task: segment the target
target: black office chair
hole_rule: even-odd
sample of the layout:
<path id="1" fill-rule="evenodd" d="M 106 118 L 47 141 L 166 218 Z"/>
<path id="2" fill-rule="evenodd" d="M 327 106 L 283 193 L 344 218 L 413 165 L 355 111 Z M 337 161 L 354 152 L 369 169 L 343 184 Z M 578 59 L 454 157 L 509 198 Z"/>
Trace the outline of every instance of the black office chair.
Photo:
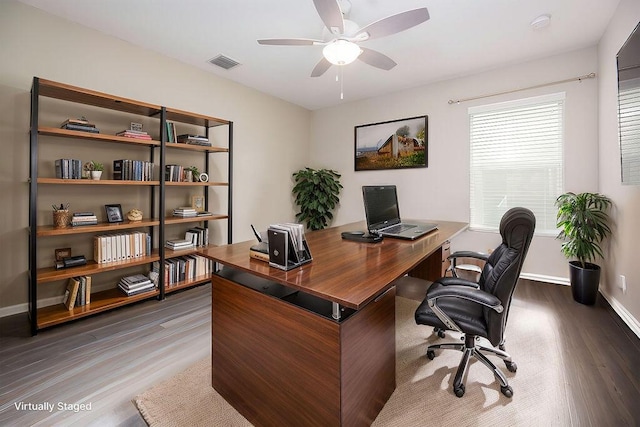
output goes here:
<path id="1" fill-rule="evenodd" d="M 436 344 L 428 346 L 427 357 L 433 360 L 436 349 L 455 349 L 464 353 L 456 374 L 453 385 L 453 390 L 457 397 L 463 397 L 465 390 L 464 379 L 471 356 L 475 357 L 493 371 L 494 375 L 501 385 L 501 392 L 507 397 L 512 397 L 513 392 L 504 375 L 482 352 L 491 353 L 503 359 L 508 370 L 515 373 L 517 366 L 504 350 L 504 334 L 511 300 L 527 252 L 535 230 L 535 217 L 531 211 L 525 208 L 512 208 L 503 215 L 500 225 L 502 243 L 488 256 L 467 251 L 453 253 L 451 257 L 475 257 L 486 261 L 478 283 L 455 277 L 444 277 L 434 282 L 429 288 L 424 300 L 415 312 L 416 323 L 435 327 L 436 332 L 451 330 L 463 333 L 464 342 Z M 478 337 L 486 337 L 493 347 L 488 347 L 475 343 Z"/>

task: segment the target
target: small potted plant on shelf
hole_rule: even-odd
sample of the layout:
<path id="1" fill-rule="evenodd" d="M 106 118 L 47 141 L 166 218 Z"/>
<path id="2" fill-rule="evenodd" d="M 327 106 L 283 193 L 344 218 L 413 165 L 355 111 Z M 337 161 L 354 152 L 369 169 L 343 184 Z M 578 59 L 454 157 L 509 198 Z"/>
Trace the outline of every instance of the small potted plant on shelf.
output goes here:
<path id="1" fill-rule="evenodd" d="M 186 182 L 198 182 L 199 180 L 200 173 L 199 169 L 195 166 L 191 166 L 186 168 L 185 168 L 184 172 L 185 176 L 184 177 Z"/>
<path id="2" fill-rule="evenodd" d="M 308 228 L 312 230 L 319 230 L 325 228 L 333 217 L 332 211 L 339 202 L 338 194 L 343 187 L 339 181 L 341 175 L 335 171 L 326 169 L 315 170 L 310 168 L 306 168 L 298 171 L 293 174 L 295 185 L 292 191 L 295 196 L 295 202 L 300 208 L 300 212 L 296 214 L 296 218 L 302 222 L 306 222 Z"/>
<path id="3" fill-rule="evenodd" d="M 557 211 L 557 226 L 561 229 L 558 238 L 565 240 L 561 247 L 563 254 L 569 259 L 576 258 L 569 262 L 570 272 L 570 281 L 574 300 L 582 304 L 591 305 L 595 303 L 598 291 L 600 278 L 600 266 L 592 263 L 598 257 L 603 258 L 603 254 L 599 244 L 612 232 L 609 226 L 609 216 L 607 212 L 611 204 L 611 200 L 605 196 L 598 193 L 584 193 L 576 194 L 569 192 L 559 196 L 556 201 Z"/>
<path id="4" fill-rule="evenodd" d="M 90 178 L 94 180 L 100 180 L 102 172 L 104 169 L 104 165 L 101 163 L 92 160 L 88 162 L 84 165 L 83 169 L 90 174 Z"/>

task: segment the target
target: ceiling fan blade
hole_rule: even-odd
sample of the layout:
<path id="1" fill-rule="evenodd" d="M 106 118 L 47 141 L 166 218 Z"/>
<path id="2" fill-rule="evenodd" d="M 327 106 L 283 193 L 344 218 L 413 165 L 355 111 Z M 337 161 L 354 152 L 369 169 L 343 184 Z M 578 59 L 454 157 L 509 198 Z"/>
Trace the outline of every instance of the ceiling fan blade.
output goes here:
<path id="1" fill-rule="evenodd" d="M 308 39 L 262 39 L 257 42 L 262 45 L 293 45 L 291 46 L 300 45 L 307 45 L 324 44 L 324 41 L 320 40 Z"/>
<path id="2" fill-rule="evenodd" d="M 357 38 L 360 34 L 367 33 L 368 35 L 367 39 L 379 38 L 400 32 L 410 28 L 428 20 L 430 17 L 427 8 L 421 8 L 407 11 L 378 20 L 364 27 L 358 31 Z"/>
<path id="3" fill-rule="evenodd" d="M 391 69 L 397 65 L 397 63 L 387 56 L 379 52 L 367 48 L 361 47 L 362 52 L 358 59 L 370 65 L 387 71 Z"/>
<path id="4" fill-rule="evenodd" d="M 318 77 L 322 75 L 330 68 L 332 64 L 325 58 L 323 57 L 318 63 L 313 70 L 311 74 L 311 77 Z"/>
<path id="5" fill-rule="evenodd" d="M 344 31 L 344 25 L 343 16 L 337 0 L 314 0 L 315 7 L 322 21 L 332 34 L 341 35 Z"/>

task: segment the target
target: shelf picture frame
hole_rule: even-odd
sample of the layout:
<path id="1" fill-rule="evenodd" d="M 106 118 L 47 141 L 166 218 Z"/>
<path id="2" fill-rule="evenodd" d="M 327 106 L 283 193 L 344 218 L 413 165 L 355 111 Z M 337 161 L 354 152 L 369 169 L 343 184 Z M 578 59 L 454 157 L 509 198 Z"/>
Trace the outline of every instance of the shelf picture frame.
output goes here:
<path id="1" fill-rule="evenodd" d="M 362 125 L 354 126 L 354 171 L 415 168 L 426 168 L 428 164 L 428 115 L 414 117 Z"/>
<path id="2" fill-rule="evenodd" d="M 105 207 L 106 217 L 108 223 L 120 223 L 124 221 L 121 205 L 119 204 L 106 204 Z"/>
<path id="3" fill-rule="evenodd" d="M 203 212 L 205 209 L 205 197 L 202 195 L 193 195 L 191 199 L 192 201 L 191 206 L 198 212 Z"/>
<path id="4" fill-rule="evenodd" d="M 58 261 L 62 261 L 66 257 L 71 257 L 72 252 L 70 248 L 57 248 L 59 249 L 55 249 L 55 260 Z"/>

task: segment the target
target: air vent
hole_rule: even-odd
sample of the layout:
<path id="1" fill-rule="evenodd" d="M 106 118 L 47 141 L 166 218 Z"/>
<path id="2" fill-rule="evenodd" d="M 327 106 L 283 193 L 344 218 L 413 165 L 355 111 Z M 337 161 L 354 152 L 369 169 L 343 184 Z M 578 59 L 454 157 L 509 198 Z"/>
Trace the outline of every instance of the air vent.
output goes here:
<path id="1" fill-rule="evenodd" d="M 228 70 L 236 66 L 240 65 L 240 63 L 230 58 L 223 55 L 219 55 L 208 61 L 210 63 L 217 66 L 225 69 Z"/>

